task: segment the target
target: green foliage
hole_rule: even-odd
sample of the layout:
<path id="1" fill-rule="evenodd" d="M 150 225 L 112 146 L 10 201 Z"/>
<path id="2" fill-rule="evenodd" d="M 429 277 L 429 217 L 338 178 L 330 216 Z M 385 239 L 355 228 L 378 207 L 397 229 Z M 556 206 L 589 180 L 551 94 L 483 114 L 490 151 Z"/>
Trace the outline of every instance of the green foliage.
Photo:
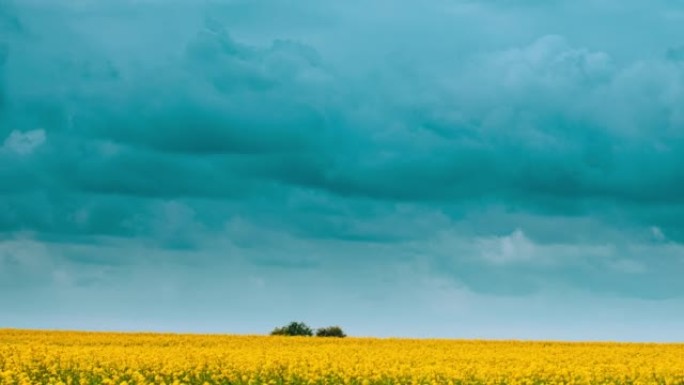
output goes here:
<path id="1" fill-rule="evenodd" d="M 313 336 L 313 330 L 303 322 L 292 322 L 285 326 L 275 328 L 271 333 L 271 335 L 292 336 Z"/>
<path id="2" fill-rule="evenodd" d="M 329 327 L 321 328 L 317 329 L 316 334 L 317 337 L 337 337 L 342 338 L 347 336 L 339 326 L 331 326 Z"/>

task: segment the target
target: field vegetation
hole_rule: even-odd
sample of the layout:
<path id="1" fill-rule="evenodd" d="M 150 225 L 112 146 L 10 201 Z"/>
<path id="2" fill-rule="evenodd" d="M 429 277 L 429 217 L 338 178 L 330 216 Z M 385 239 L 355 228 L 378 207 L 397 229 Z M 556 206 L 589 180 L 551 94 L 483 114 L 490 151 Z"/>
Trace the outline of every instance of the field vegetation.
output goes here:
<path id="1" fill-rule="evenodd" d="M 352 338 L 313 338 L 309 337 L 102 333 L 0 330 L 0 384 L 58 384 L 62 385 L 109 384 L 123 385 L 144 384 L 317 385 L 558 385 L 684 385 L 684 344 L 571 343 L 545 342 Z"/>

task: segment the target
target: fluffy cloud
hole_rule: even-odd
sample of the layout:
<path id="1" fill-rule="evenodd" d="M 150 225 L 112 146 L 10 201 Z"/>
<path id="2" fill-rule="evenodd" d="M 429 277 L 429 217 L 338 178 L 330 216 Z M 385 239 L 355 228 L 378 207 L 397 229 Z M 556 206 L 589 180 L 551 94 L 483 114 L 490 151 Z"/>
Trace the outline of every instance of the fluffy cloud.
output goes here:
<path id="1" fill-rule="evenodd" d="M 492 239 L 483 239 L 479 241 L 480 247 L 482 251 L 482 257 L 493 264 L 501 264 L 514 263 L 518 261 L 525 261 L 533 259 L 536 251 L 535 245 L 527 238 L 522 230 L 516 229 L 513 233 L 507 236 L 499 237 L 495 237 Z"/>
<path id="2" fill-rule="evenodd" d="M 10 134 L 5 140 L 0 150 L 15 153 L 21 155 L 28 155 L 30 154 L 44 143 L 46 139 L 45 130 L 40 129 L 25 132 L 13 131 Z"/>

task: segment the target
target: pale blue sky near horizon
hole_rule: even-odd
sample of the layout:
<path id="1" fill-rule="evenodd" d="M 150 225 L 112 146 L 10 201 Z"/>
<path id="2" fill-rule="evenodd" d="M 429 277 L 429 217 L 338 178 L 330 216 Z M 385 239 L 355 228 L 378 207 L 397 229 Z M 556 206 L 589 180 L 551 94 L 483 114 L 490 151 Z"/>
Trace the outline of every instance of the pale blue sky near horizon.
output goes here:
<path id="1" fill-rule="evenodd" d="M 0 0 L 0 327 L 101 330 L 131 330 L 260 334 L 296 319 L 315 327 L 338 324 L 354 336 L 641 341 L 684 341 L 684 59 L 684 3 L 672 0 L 550 0 L 319 1 L 265 0 Z"/>

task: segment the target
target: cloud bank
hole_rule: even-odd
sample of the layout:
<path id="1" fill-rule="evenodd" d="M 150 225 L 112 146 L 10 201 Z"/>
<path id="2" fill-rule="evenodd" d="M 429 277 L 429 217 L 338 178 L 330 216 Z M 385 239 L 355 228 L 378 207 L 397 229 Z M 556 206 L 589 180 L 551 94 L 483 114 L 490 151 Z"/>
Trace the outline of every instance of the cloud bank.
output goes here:
<path id="1" fill-rule="evenodd" d="M 667 323 L 682 315 L 684 259 L 684 140 L 684 39 L 678 27 L 684 16 L 672 2 L 556 2 L 517 1 L 357 2 L 211 1 L 200 4 L 187 1 L 0 1 L 0 249 L 1 305 L 10 310 L 0 322 L 32 326 L 48 315 L 65 327 L 224 330 L 220 321 L 193 324 L 190 311 L 228 320 L 227 331 L 260 332 L 279 320 L 306 316 L 322 322 L 347 323 L 361 334 L 550 338 L 682 339 Z M 384 330 L 383 321 L 405 318 L 394 330 Z M 140 318 L 125 315 L 156 303 Z M 645 328 L 656 323 L 644 310 L 659 314 L 661 327 Z M 603 315 L 594 319 L 584 311 L 586 305 Z M 621 329 L 614 324 L 627 315 L 631 320 Z M 242 314 L 212 309 L 215 303 Z M 570 307 L 564 311 L 555 305 L 561 298 Z M 424 309 L 426 320 L 409 309 Z M 510 323 L 495 320 L 505 313 Z"/>

